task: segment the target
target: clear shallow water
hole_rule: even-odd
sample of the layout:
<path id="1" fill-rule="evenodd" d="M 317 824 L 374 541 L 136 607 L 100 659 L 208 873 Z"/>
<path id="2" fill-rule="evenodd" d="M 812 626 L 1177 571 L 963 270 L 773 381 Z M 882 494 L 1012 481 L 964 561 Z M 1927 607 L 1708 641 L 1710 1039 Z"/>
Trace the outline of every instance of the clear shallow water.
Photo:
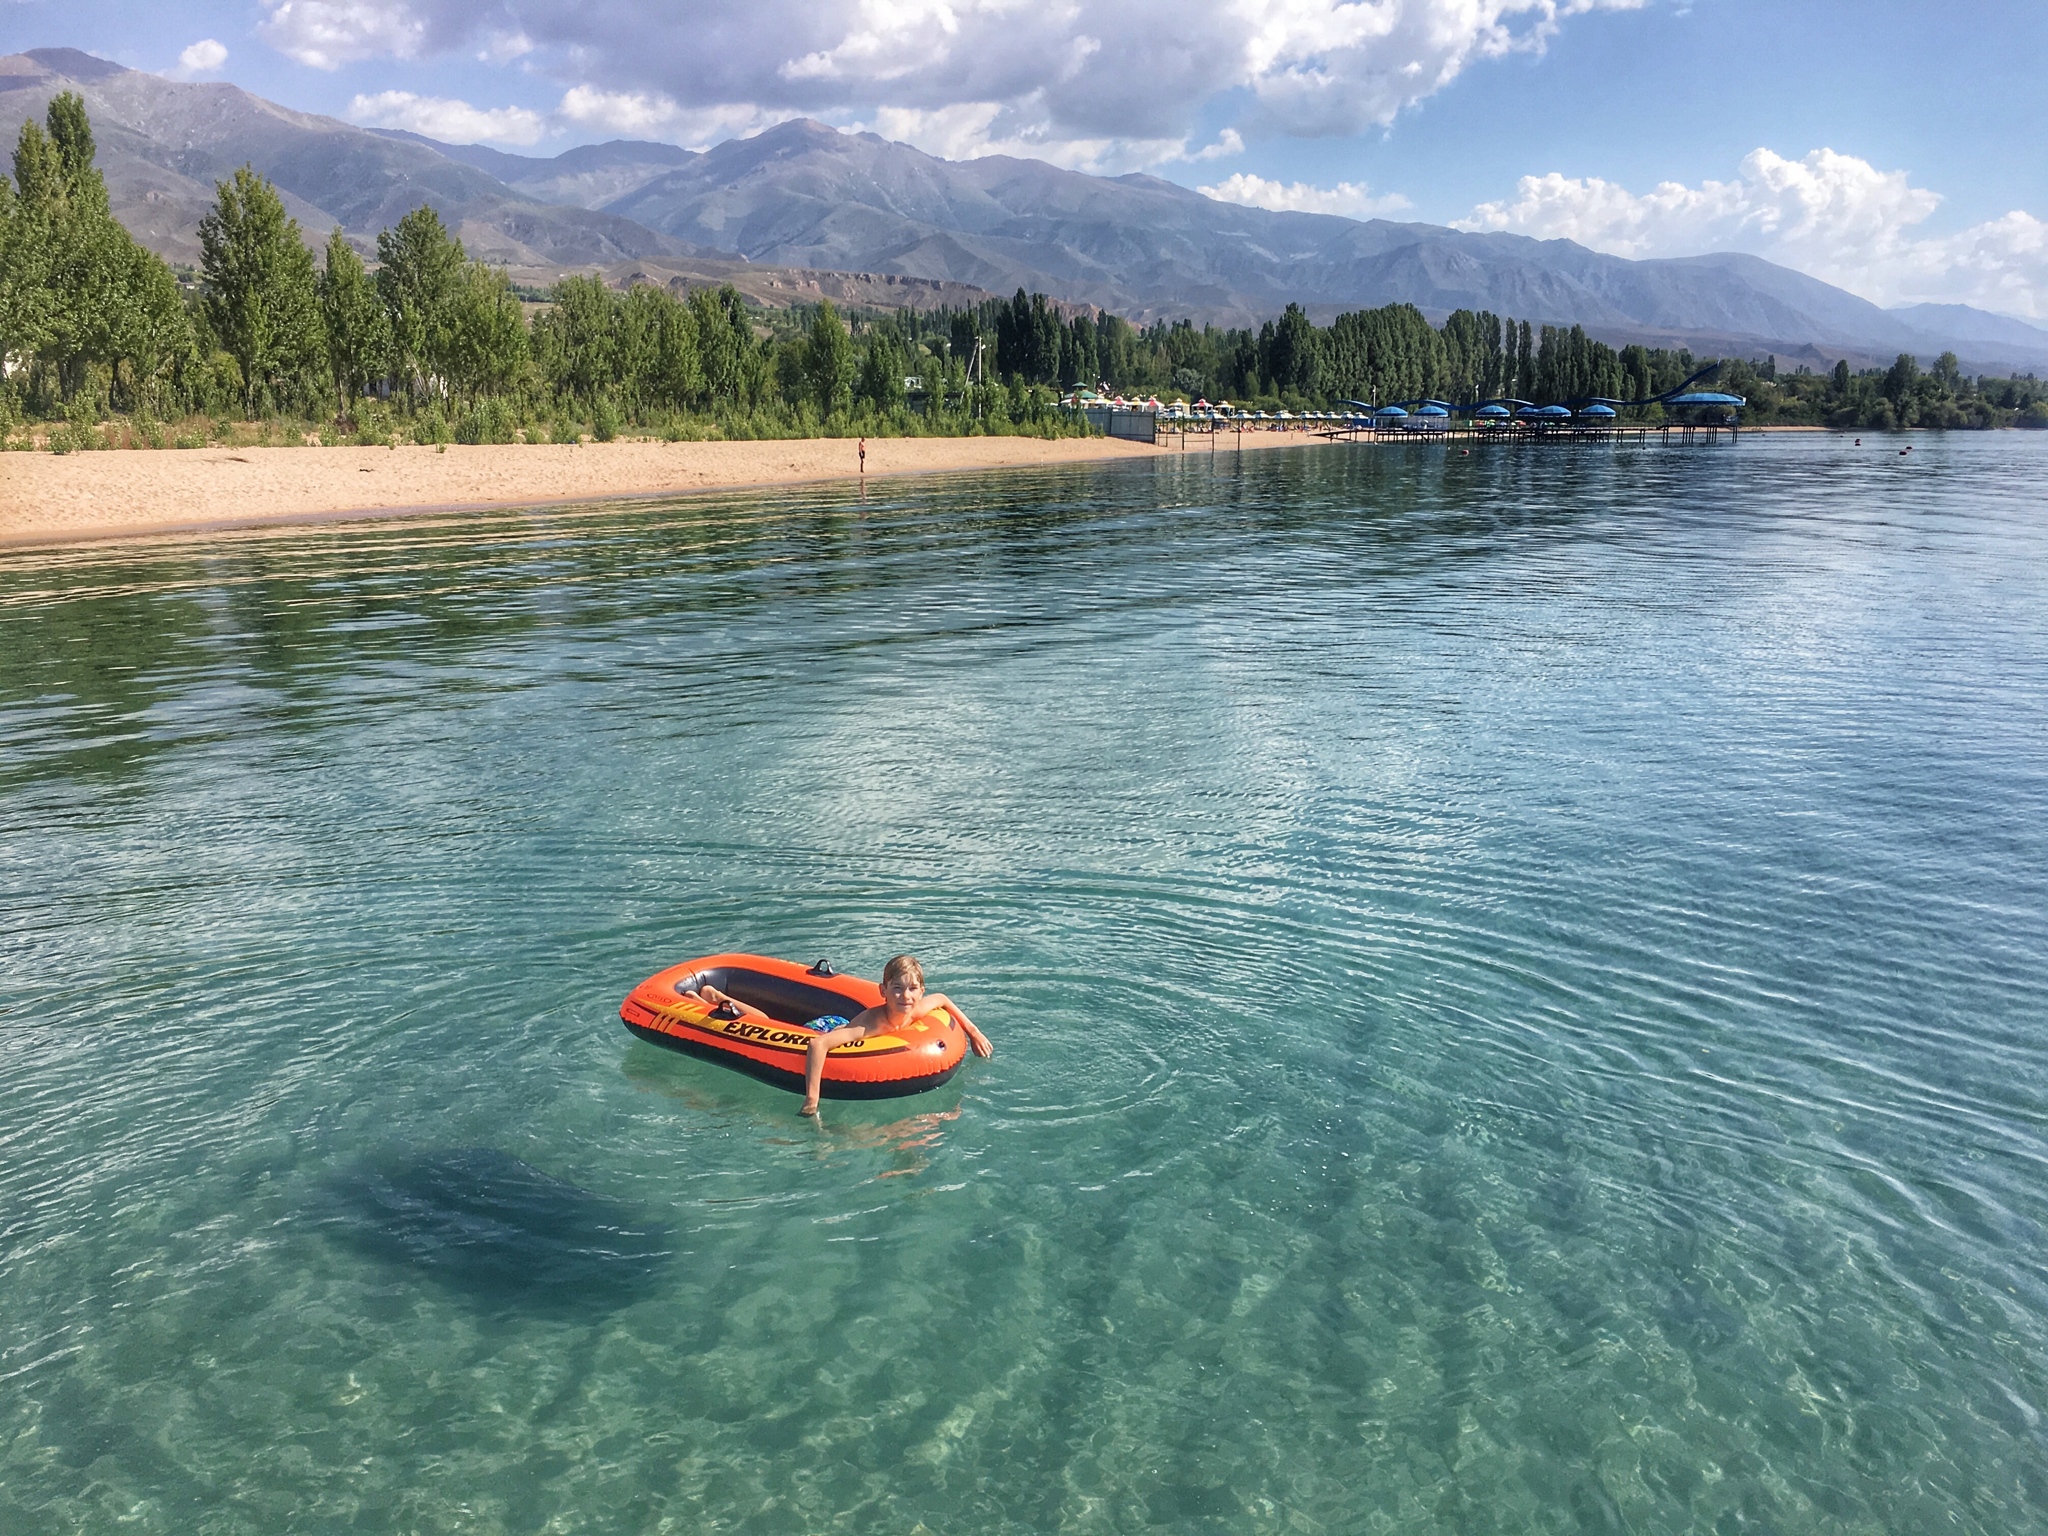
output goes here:
<path id="1" fill-rule="evenodd" d="M 837 491 L 0 557 L 0 1530 L 53 1531 L 2048 1531 L 2048 984 L 2048 440 L 1919 438 L 1912 457 L 1820 438 L 1608 455 L 1312 452 L 877 487 L 865 508 Z M 940 1094 L 796 1119 L 790 1095 L 630 1040 L 617 1001 L 657 966 L 727 946 L 876 967 L 913 948 L 998 1045 Z"/>

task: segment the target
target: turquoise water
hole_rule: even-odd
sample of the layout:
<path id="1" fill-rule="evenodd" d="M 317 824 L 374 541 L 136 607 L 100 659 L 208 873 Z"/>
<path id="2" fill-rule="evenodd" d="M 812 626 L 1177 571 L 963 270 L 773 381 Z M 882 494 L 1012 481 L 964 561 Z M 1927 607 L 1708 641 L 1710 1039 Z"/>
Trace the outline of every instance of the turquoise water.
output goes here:
<path id="1" fill-rule="evenodd" d="M 0 1531 L 55 1532 L 2011 1532 L 2048 1530 L 2048 983 L 2048 435 L 1920 438 L 1911 457 L 1830 437 L 1582 454 L 1316 450 L 829 491 L 259 534 L 0 557 Z M 911 948 L 997 1045 L 941 1092 L 796 1119 L 793 1096 L 630 1039 L 615 1009 L 644 974 L 725 947 L 834 961 L 865 973 Z"/>

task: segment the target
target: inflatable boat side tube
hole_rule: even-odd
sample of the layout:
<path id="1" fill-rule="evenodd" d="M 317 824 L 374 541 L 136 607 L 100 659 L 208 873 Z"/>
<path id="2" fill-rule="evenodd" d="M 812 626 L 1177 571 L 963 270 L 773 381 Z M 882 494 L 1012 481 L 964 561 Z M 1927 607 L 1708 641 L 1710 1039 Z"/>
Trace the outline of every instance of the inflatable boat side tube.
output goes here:
<path id="1" fill-rule="evenodd" d="M 800 1093 L 803 1086 L 801 1057 L 794 1073 L 771 1063 L 762 1062 L 720 1046 L 662 1032 L 628 1022 L 630 1032 L 652 1044 L 738 1070 L 777 1087 Z M 932 1075 L 918 1078 L 866 1082 L 839 1080 L 828 1077 L 821 1080 L 821 1098 L 846 1100 L 866 1100 L 907 1096 L 942 1086 L 959 1070 L 959 1061 Z"/>
<path id="2" fill-rule="evenodd" d="M 834 1015 L 851 1017 L 881 1002 L 880 990 L 872 981 L 764 956 L 728 954 L 702 958 L 662 971 L 636 987 L 621 1006 L 621 1020 L 633 1034 L 650 1043 L 741 1070 L 777 1086 L 801 1093 L 812 1020 Z M 949 1081 L 966 1057 L 965 1032 L 950 1012 L 940 1010 L 917 1019 L 900 1031 L 885 1031 L 833 1049 L 826 1057 L 820 1095 L 840 1099 L 887 1098 L 926 1091 Z M 741 1006 L 716 1008 L 699 994 L 706 984 Z"/>

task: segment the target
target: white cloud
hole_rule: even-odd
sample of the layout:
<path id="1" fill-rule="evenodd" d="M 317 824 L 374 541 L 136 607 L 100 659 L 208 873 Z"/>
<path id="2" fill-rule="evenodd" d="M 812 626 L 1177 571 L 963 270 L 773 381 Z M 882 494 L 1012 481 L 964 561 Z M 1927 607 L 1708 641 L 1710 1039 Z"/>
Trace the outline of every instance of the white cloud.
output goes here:
<path id="1" fill-rule="evenodd" d="M 1665 181 L 1643 195 L 1598 178 L 1568 178 L 1556 173 L 1520 178 L 1514 197 L 1480 205 L 1456 227 L 1571 239 L 1598 250 L 1631 257 L 1679 256 L 1713 250 L 1742 250 L 1795 268 L 1885 304 L 1922 301 L 1964 302 L 2032 317 L 2048 315 L 2048 226 L 2021 210 L 1948 236 L 1925 236 L 1917 231 L 1943 201 L 1937 192 L 1913 186 L 1905 171 L 1881 171 L 1865 160 L 1822 147 L 1794 161 L 1761 147 L 1745 157 L 1735 178 L 1692 185 Z"/>
<path id="2" fill-rule="evenodd" d="M 520 145 L 532 145 L 547 133 L 547 123 L 539 113 L 516 107 L 483 109 L 460 100 L 419 96 L 409 92 L 395 90 L 353 97 L 346 112 L 349 120 L 369 126 L 404 129 L 446 142 L 463 144 L 487 141 Z"/>
<path id="3" fill-rule="evenodd" d="M 749 104 L 717 104 L 702 108 L 686 107 L 659 93 L 606 91 L 579 85 L 565 92 L 557 112 L 562 119 L 581 127 L 637 138 L 657 138 L 698 150 L 730 138 L 750 136 L 785 119 L 783 114 L 768 112 Z"/>
<path id="4" fill-rule="evenodd" d="M 1283 183 L 1247 173 L 1236 173 L 1218 184 L 1198 188 L 1204 195 L 1224 201 L 1279 211 L 1296 211 L 1366 218 L 1411 207 L 1409 199 L 1397 193 L 1374 196 L 1364 183 L 1339 183 L 1330 187 L 1319 187 L 1304 183 Z"/>
<path id="5" fill-rule="evenodd" d="M 858 131 L 875 133 L 885 138 L 914 145 L 942 158 L 962 160 L 997 152 L 994 126 L 1003 109 L 997 102 L 960 103 L 929 110 L 883 107 L 868 120 L 855 125 Z"/>
<path id="6" fill-rule="evenodd" d="M 1050 132 L 1042 115 L 1018 111 L 996 102 L 970 102 L 933 109 L 881 107 L 866 120 L 851 124 L 850 128 L 914 146 L 943 159 L 962 160 L 998 155 L 1036 159 L 1071 169 L 1093 172 L 1178 157 L 1185 140 L 1136 140 L 1114 137 L 1070 137 Z"/>
<path id="7" fill-rule="evenodd" d="M 1459 226 L 1566 237 L 1608 252 L 1630 256 L 1666 255 L 1699 250 L 1708 243 L 1751 249 L 1764 245 L 1822 260 L 1883 248 L 1936 210 L 1940 195 L 1911 186 L 1905 171 L 1881 172 L 1867 162 L 1823 147 L 1794 162 L 1761 147 L 1743 159 L 1737 179 L 1703 182 L 1696 188 L 1668 181 L 1639 196 L 1614 183 L 1595 178 L 1573 179 L 1554 173 L 1520 178 L 1514 199 L 1480 205 Z"/>
<path id="8" fill-rule="evenodd" d="M 258 30 L 267 42 L 290 58 L 313 67 L 332 70 L 350 62 L 373 57 L 414 58 L 427 50 L 431 33 L 429 7 L 411 5 L 405 0 L 262 0 L 268 13 Z"/>
<path id="9" fill-rule="evenodd" d="M 1474 61 L 1542 51 L 1566 18 L 1598 10 L 1639 9 L 1643 0 L 1327 0 L 1239 1 L 1236 20 L 1244 28 L 1240 84 L 1253 90 L 1266 121 L 1285 132 L 1305 136 L 1353 134 L 1371 125 L 1387 125 L 1402 111 L 1447 86 Z"/>
<path id="10" fill-rule="evenodd" d="M 524 32 L 514 30 L 493 32 L 486 37 L 483 46 L 476 56 L 481 63 L 504 64 L 532 53 L 536 45 Z"/>
<path id="11" fill-rule="evenodd" d="M 1901 276 L 1900 291 L 1907 300 L 1959 301 L 2036 320 L 2048 320 L 2048 224 L 2017 209 L 1997 219 L 1981 223 L 1946 239 L 1921 242 L 1915 246 Z"/>
<path id="12" fill-rule="evenodd" d="M 690 5 L 649 6 L 606 0 L 265 0 L 264 37 L 291 57 L 326 68 L 374 55 L 410 58 L 458 48 L 503 52 L 502 38 L 530 45 L 524 67 L 550 70 L 597 101 L 646 101 L 648 111 L 612 113 L 652 123 L 665 102 L 676 112 L 754 113 L 771 122 L 806 113 L 839 123 L 904 121 L 924 148 L 953 143 L 963 153 L 1020 152 L 1101 170 L 1233 152 L 1229 136 L 1192 152 L 1188 141 L 1209 103 L 1226 93 L 1249 113 L 1233 130 L 1305 135 L 1346 134 L 1389 121 L 1484 59 L 1541 51 L 1567 19 L 1596 10 L 1636 8 L 1645 0 L 1217 0 L 1198 14 L 1163 21 L 1155 8 L 1074 0 L 697 0 Z"/>
<path id="13" fill-rule="evenodd" d="M 954 5 L 945 0 L 870 0 L 855 7 L 841 7 L 856 13 L 835 46 L 782 60 L 776 72 L 790 80 L 825 80 L 848 79 L 884 82 L 909 78 L 928 65 L 936 52 L 943 53 L 962 35 L 962 10 L 972 15 L 977 10 L 1011 10 L 1011 6 Z"/>
<path id="14" fill-rule="evenodd" d="M 577 86 L 566 92 L 560 105 L 561 115 L 577 125 L 642 137 L 664 131 L 679 119 L 682 109 L 672 99 L 657 93 L 603 91 L 587 86 Z"/>
<path id="15" fill-rule="evenodd" d="M 1232 157 L 1244 152 L 1244 141 L 1237 129 L 1225 127 L 1214 142 L 1183 157 L 1192 161 L 1204 161 Z"/>
<path id="16" fill-rule="evenodd" d="M 193 43 L 180 52 L 177 69 L 171 72 L 178 79 L 191 79 L 217 71 L 229 56 L 227 48 L 216 39 L 208 38 Z"/>

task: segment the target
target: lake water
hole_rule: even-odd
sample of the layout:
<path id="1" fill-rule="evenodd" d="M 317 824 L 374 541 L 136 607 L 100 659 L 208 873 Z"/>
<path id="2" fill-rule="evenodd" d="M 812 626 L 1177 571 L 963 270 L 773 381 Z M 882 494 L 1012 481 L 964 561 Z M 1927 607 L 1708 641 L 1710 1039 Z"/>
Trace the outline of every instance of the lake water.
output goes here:
<path id="1" fill-rule="evenodd" d="M 1738 448 L 1512 452 L 1310 450 L 833 489 L 0 556 L 0 1531 L 55 1532 L 2023 1532 L 2048 1528 L 2048 433 L 1744 441 Z M 723 948 L 832 960 L 865 975 L 908 948 L 995 1040 L 947 1089 L 797 1120 L 793 1095 L 632 1040 L 615 1010 L 645 974 Z"/>

